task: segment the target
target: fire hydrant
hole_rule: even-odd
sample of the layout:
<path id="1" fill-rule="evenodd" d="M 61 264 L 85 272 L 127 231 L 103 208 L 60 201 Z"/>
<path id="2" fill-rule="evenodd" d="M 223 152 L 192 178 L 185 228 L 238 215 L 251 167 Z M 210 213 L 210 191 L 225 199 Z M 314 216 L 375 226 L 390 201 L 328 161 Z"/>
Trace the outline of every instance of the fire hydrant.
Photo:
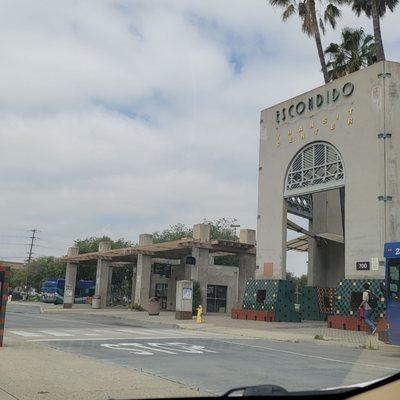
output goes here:
<path id="1" fill-rule="evenodd" d="M 204 323 L 204 314 L 202 305 L 199 305 L 197 309 L 195 310 L 197 310 L 197 314 L 196 323 Z"/>

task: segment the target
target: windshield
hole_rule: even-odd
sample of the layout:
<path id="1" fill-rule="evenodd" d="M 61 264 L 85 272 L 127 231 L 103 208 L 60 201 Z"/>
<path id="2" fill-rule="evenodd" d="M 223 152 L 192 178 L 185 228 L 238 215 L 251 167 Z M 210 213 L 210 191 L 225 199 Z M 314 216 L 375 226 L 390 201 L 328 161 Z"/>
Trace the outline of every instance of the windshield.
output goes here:
<path id="1" fill-rule="evenodd" d="M 55 291 L 57 288 L 57 282 L 45 282 L 40 290 L 44 292 L 49 291 Z"/>
<path id="2" fill-rule="evenodd" d="M 69 0 L 50 1 L 4 0 L 0 2 L 0 291 L 0 396 L 8 400 L 164 398 L 221 395 L 237 387 L 268 385 L 290 392 L 309 391 L 366 383 L 400 372 L 400 76 L 400 6 L 396 1 L 188 0 Z M 257 388 L 241 394 L 260 393 Z"/>

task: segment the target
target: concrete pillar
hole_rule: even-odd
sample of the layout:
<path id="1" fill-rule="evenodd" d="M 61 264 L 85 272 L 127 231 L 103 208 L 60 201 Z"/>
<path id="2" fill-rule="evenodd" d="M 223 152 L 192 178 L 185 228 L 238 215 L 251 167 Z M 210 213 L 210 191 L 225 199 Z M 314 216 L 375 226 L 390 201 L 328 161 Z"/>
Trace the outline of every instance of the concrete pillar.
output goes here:
<path id="1" fill-rule="evenodd" d="M 283 178 L 281 180 L 275 176 L 273 180 L 266 181 L 264 175 L 265 168 L 260 172 L 259 187 L 268 187 L 268 190 L 263 197 L 259 197 L 257 231 L 257 251 L 256 264 L 258 268 L 256 271 L 256 279 L 270 278 L 277 279 L 286 279 L 286 253 L 287 231 L 287 202 L 281 197 L 277 200 L 277 193 L 282 193 Z"/>
<path id="2" fill-rule="evenodd" d="M 329 287 L 333 287 L 337 286 L 338 282 L 345 277 L 344 244 L 327 239 L 318 241 L 309 237 L 308 264 L 308 284 L 314 286 Z M 342 211 L 341 206 L 339 189 L 332 190 L 313 194 L 313 220 L 309 222 L 309 232 L 329 238 L 330 236 L 343 237 Z"/>
<path id="3" fill-rule="evenodd" d="M 112 282 L 113 268 L 111 265 L 109 268 L 108 280 L 107 295 L 107 306 L 111 306 L 112 298 Z"/>
<path id="4" fill-rule="evenodd" d="M 110 267 L 110 261 L 102 260 L 104 259 L 99 258 L 97 262 L 96 282 L 95 289 L 95 295 L 101 297 L 100 302 L 100 308 L 105 308 L 107 305 L 108 290 Z M 111 243 L 107 242 L 100 242 L 98 251 L 101 252 L 107 251 L 111 249 Z"/>
<path id="5" fill-rule="evenodd" d="M 133 265 L 132 278 L 131 298 L 131 300 L 132 304 L 133 303 L 135 298 L 136 282 L 136 277 L 137 265 Z"/>
<path id="6" fill-rule="evenodd" d="M 196 264 L 193 266 L 191 266 L 190 275 L 190 280 L 194 281 L 198 281 L 200 285 L 202 296 L 202 305 L 205 312 L 207 307 L 207 295 L 208 275 L 208 271 L 210 260 L 210 254 L 209 249 L 206 249 L 197 247 L 193 247 L 192 251 L 192 255 L 196 260 Z M 196 224 L 193 228 L 193 239 L 200 240 L 204 242 L 210 240 L 210 225 L 206 224 Z"/>
<path id="7" fill-rule="evenodd" d="M 193 227 L 193 239 L 198 240 L 205 241 L 209 241 L 210 239 L 210 225 L 208 224 L 195 224 Z"/>
<path id="8" fill-rule="evenodd" d="M 67 263 L 66 269 L 65 280 L 65 284 L 63 304 L 63 308 L 71 308 L 74 303 L 75 291 L 76 282 L 77 268 L 78 264 Z M 75 246 L 68 248 L 67 256 L 75 256 L 79 254 L 79 248 Z"/>
<path id="9" fill-rule="evenodd" d="M 256 243 L 256 231 L 252 229 L 241 229 L 239 235 L 239 242 L 242 243 L 250 244 L 255 245 Z"/>
<path id="10" fill-rule="evenodd" d="M 176 281 L 176 304 L 175 319 L 179 320 L 188 319 L 192 320 L 192 312 L 193 290 L 193 281 L 184 280 L 182 281 Z"/>
<path id="11" fill-rule="evenodd" d="M 251 254 L 239 254 L 239 265 L 238 288 L 238 302 L 235 307 L 241 308 L 246 286 L 247 281 L 255 278 L 256 264 L 256 256 Z M 256 231 L 251 229 L 240 229 L 239 240 L 241 243 L 245 243 L 255 245 L 256 243 Z"/>
<path id="12" fill-rule="evenodd" d="M 151 273 L 151 269 L 152 257 L 147 255 L 139 254 L 138 256 L 136 274 L 135 301 L 137 303 L 141 305 L 145 309 L 147 310 L 150 293 Z M 144 246 L 149 245 L 153 243 L 153 239 L 152 235 L 148 234 L 140 234 L 139 237 L 139 246 Z"/>

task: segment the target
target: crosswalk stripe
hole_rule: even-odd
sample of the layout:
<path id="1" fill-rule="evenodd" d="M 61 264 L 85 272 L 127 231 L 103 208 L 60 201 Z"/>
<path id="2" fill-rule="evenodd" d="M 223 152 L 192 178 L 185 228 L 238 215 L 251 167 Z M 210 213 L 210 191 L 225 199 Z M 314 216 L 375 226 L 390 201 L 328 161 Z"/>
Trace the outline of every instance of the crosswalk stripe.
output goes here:
<path id="1" fill-rule="evenodd" d="M 9 330 L 10 333 L 28 338 L 42 338 L 47 336 L 51 336 L 66 340 L 69 338 L 78 338 L 75 340 L 79 340 L 79 337 L 85 338 L 93 338 L 93 340 L 106 336 L 108 338 L 115 336 L 125 335 L 125 337 L 145 339 L 144 338 L 152 339 L 163 338 L 190 338 L 213 337 L 219 337 L 219 335 L 211 332 L 193 331 L 189 331 L 185 329 L 150 329 L 140 328 L 136 329 L 128 328 L 122 328 L 120 329 L 48 329 L 40 330 L 35 332 L 19 330 Z"/>
<path id="2" fill-rule="evenodd" d="M 24 331 L 14 331 L 12 330 L 8 332 L 25 337 L 40 337 L 44 335 L 36 333 Z"/>
<path id="3" fill-rule="evenodd" d="M 181 336 L 182 334 L 182 332 L 178 330 L 171 330 L 163 329 L 157 330 L 151 329 L 147 329 L 143 331 L 151 334 L 152 335 L 162 336 L 166 335 L 171 336 L 169 335 L 177 336 Z"/>
<path id="4" fill-rule="evenodd" d="M 68 332 L 73 334 L 74 335 L 94 336 L 98 336 L 101 334 L 98 332 L 93 331 L 95 330 L 89 329 L 91 330 L 79 329 L 69 329 Z M 109 331 L 106 332 L 109 333 Z"/>
<path id="5" fill-rule="evenodd" d="M 62 336 L 69 337 L 74 336 L 71 334 L 63 331 L 51 330 L 41 330 L 38 332 L 44 333 L 51 336 L 61 337 Z"/>
<path id="6" fill-rule="evenodd" d="M 142 335 L 149 336 L 147 335 L 151 335 L 154 333 L 151 333 L 147 330 L 143 330 L 125 329 L 116 329 L 117 332 L 132 333 Z"/>
<path id="7" fill-rule="evenodd" d="M 199 332 L 189 331 L 185 329 L 181 330 L 174 330 L 170 329 L 172 330 L 163 330 L 163 332 L 169 332 L 174 334 L 179 333 L 177 334 L 191 335 L 196 336 L 201 335 L 205 332 Z"/>
<path id="8" fill-rule="evenodd" d="M 113 330 L 107 329 L 92 329 L 93 332 L 101 333 L 105 333 L 109 334 L 113 332 Z"/>

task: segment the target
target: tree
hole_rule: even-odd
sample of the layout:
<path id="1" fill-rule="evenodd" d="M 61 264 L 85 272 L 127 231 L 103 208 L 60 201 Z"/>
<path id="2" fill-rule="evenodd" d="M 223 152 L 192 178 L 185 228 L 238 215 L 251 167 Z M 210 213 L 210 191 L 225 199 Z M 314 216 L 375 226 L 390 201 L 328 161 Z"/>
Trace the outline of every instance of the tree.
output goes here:
<path id="1" fill-rule="evenodd" d="M 223 218 L 218 218 L 220 219 L 212 220 L 204 219 L 202 223 L 210 225 L 210 239 L 215 239 L 237 241 L 238 239 L 236 235 L 235 229 L 230 226 L 235 223 L 237 219 Z M 153 243 L 159 243 L 176 240 L 193 236 L 192 229 L 181 223 L 177 223 L 162 231 L 153 233 Z M 238 265 L 238 257 L 234 255 L 223 256 L 215 257 L 215 262 L 220 265 Z"/>
<path id="2" fill-rule="evenodd" d="M 367 36 L 362 28 L 358 29 L 344 28 L 342 32 L 342 41 L 340 44 L 332 43 L 325 49 L 325 54 L 329 55 L 330 60 L 327 64 L 329 76 L 331 80 L 345 76 L 362 68 L 373 64 L 376 60 L 376 48 L 372 34 Z"/>
<path id="3" fill-rule="evenodd" d="M 210 224 L 210 240 L 216 239 L 233 241 L 237 241 L 238 239 L 236 235 L 235 228 L 231 226 L 238 221 L 235 219 L 225 218 L 221 218 L 213 221 L 205 219 L 203 220 L 203 224 Z"/>
<path id="4" fill-rule="evenodd" d="M 192 237 L 192 229 L 186 226 L 182 223 L 178 223 L 174 225 L 171 225 L 166 229 L 160 232 L 158 231 L 153 233 L 153 243 L 159 243 L 177 240 L 188 237 Z"/>
<path id="5" fill-rule="evenodd" d="M 65 272 L 66 264 L 58 261 L 55 257 L 39 257 L 30 262 L 27 266 L 28 280 L 28 286 L 35 288 L 36 290 L 40 290 L 42 285 L 43 281 L 50 279 L 65 279 Z"/>
<path id="6" fill-rule="evenodd" d="M 235 219 L 221 218 L 214 221 L 204 220 L 203 223 L 210 224 L 210 239 L 215 239 L 231 241 L 238 241 L 238 237 L 236 235 L 235 228 L 230 226 L 234 224 L 238 221 Z M 218 256 L 214 258 L 214 263 L 218 265 L 239 266 L 239 257 L 236 255 L 225 255 L 223 256 Z"/>
<path id="7" fill-rule="evenodd" d="M 11 268 L 11 274 L 9 284 L 10 288 L 12 288 L 21 287 L 25 285 L 26 275 L 26 271 L 23 269 L 19 269 Z"/>
<path id="8" fill-rule="evenodd" d="M 133 243 L 122 238 L 114 240 L 107 236 L 103 236 L 101 237 L 90 237 L 83 239 L 76 239 L 75 244 L 79 249 L 80 254 L 92 252 L 97 252 L 98 250 L 99 243 L 103 241 L 111 243 L 111 249 L 116 249 L 121 248 L 132 247 Z M 131 292 L 132 280 L 133 267 L 128 265 L 123 267 L 113 268 L 112 283 L 128 296 Z M 91 280 L 95 281 L 97 265 L 95 264 L 90 264 L 78 268 L 77 280 Z"/>
<path id="9" fill-rule="evenodd" d="M 361 13 L 365 13 L 368 18 L 372 18 L 374 32 L 374 36 L 376 45 L 376 50 L 377 62 L 385 60 L 385 55 L 382 37 L 381 33 L 380 20 L 385 14 L 388 8 L 392 13 L 398 2 L 398 0 L 352 0 L 352 9 L 359 17 Z"/>
<path id="10" fill-rule="evenodd" d="M 295 275 L 291 272 L 287 272 L 286 275 L 286 279 L 295 283 L 295 285 L 299 287 L 299 289 L 301 289 L 305 286 L 307 285 L 307 275 L 305 274 L 300 275 L 302 276 L 297 276 Z"/>
<path id="11" fill-rule="evenodd" d="M 303 0 L 299 1 L 295 0 L 269 0 L 270 5 L 285 8 L 281 18 L 285 21 L 296 13 L 302 21 L 302 29 L 309 37 L 313 37 L 315 41 L 325 83 L 329 82 L 329 77 L 326 63 L 321 40 L 321 30 L 324 35 L 325 31 L 325 23 L 329 23 L 334 29 L 336 25 L 336 21 L 341 15 L 341 11 L 337 8 L 335 4 L 341 4 L 347 0 L 328 0 L 328 4 L 324 10 L 324 14 L 323 18 L 317 18 L 317 14 L 315 0 Z"/>
<path id="12" fill-rule="evenodd" d="M 79 249 L 79 253 L 81 254 L 93 252 L 98 252 L 98 247 L 100 242 L 111 242 L 111 249 L 115 249 L 127 247 L 131 247 L 133 244 L 129 241 L 124 240 L 126 239 L 121 238 L 115 241 L 110 238 L 111 237 L 105 236 L 100 237 L 88 237 L 84 239 L 77 239 L 73 242 Z"/>

